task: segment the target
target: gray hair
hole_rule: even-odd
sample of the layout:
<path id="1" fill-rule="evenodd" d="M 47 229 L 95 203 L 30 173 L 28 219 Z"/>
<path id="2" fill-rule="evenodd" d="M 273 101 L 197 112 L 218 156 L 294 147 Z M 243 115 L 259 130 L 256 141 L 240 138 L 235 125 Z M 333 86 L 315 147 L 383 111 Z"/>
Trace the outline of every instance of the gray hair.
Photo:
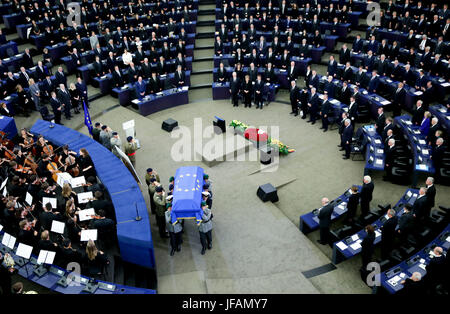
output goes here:
<path id="1" fill-rule="evenodd" d="M 395 210 L 391 209 L 388 210 L 388 215 L 393 216 L 395 216 L 396 213 Z"/>
<path id="2" fill-rule="evenodd" d="M 419 272 L 414 272 L 411 277 L 416 279 L 420 281 L 422 276 Z"/>
<path id="3" fill-rule="evenodd" d="M 369 183 L 371 182 L 371 177 L 367 175 L 368 176 L 364 176 L 363 180 L 364 179 L 365 182 L 366 180 L 368 184 Z"/>
<path id="4" fill-rule="evenodd" d="M 434 183 L 434 178 L 433 177 L 429 177 L 428 176 L 427 181 L 431 181 L 429 182 Z"/>

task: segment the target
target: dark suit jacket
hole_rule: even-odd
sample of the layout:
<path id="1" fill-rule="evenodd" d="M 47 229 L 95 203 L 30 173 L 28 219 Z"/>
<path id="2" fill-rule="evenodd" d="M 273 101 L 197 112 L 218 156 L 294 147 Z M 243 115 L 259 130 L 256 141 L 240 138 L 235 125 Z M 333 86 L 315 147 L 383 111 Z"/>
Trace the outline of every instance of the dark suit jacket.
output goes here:
<path id="1" fill-rule="evenodd" d="M 434 185 L 431 186 L 427 188 L 426 197 L 428 205 L 428 206 L 430 209 L 434 207 L 435 205 L 435 201 L 436 189 Z"/>
<path id="2" fill-rule="evenodd" d="M 387 243 L 392 244 L 396 234 L 396 229 L 398 222 L 398 218 L 397 216 L 393 216 L 393 217 L 387 220 L 381 227 L 382 232 L 381 237 L 381 241 Z"/>
<path id="3" fill-rule="evenodd" d="M 373 182 L 370 182 L 370 183 L 362 185 L 361 194 L 361 202 L 365 202 L 363 201 L 370 202 L 372 199 L 372 194 L 374 189 L 374 185 Z"/>
<path id="4" fill-rule="evenodd" d="M 62 76 L 58 70 L 55 75 L 55 83 L 59 88 L 59 84 L 62 84 L 67 85 L 67 76 L 65 74 L 63 75 Z"/>
<path id="5" fill-rule="evenodd" d="M 320 228 L 329 228 L 331 224 L 331 216 L 333 212 L 334 208 L 331 204 L 329 204 L 325 206 L 319 211 L 318 217 L 319 219 L 319 224 Z"/>
<path id="6" fill-rule="evenodd" d="M 426 218 L 429 216 L 427 196 L 425 195 L 415 201 L 413 207 L 411 211 L 413 215 L 415 215 L 417 219 L 421 219 Z"/>
<path id="7" fill-rule="evenodd" d="M 230 85 L 231 93 L 233 94 L 237 94 L 240 90 L 240 82 L 239 78 L 235 78 L 237 79 L 235 80 L 234 81 L 232 77 L 230 80 Z"/>
<path id="8" fill-rule="evenodd" d="M 398 222 L 398 228 L 403 235 L 407 234 L 413 229 L 414 225 L 414 218 L 412 212 L 408 212 L 410 213 L 405 213 L 400 216 Z"/>

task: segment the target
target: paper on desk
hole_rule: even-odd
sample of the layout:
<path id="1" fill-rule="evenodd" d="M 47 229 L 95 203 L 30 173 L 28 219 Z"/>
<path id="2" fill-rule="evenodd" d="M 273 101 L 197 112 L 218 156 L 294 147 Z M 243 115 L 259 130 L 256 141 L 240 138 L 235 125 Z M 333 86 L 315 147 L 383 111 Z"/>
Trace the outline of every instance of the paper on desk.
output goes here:
<path id="1" fill-rule="evenodd" d="M 426 265 L 424 264 L 419 264 L 419 267 L 423 269 L 424 270 L 426 270 Z"/>
<path id="2" fill-rule="evenodd" d="M 7 233 L 4 233 L 2 240 L 2 244 L 6 246 L 8 245 L 11 235 Z"/>
<path id="3" fill-rule="evenodd" d="M 182 89 L 184 91 L 186 91 L 190 88 L 187 86 L 183 86 Z"/>
<path id="4" fill-rule="evenodd" d="M 43 197 L 42 201 L 42 205 L 44 206 L 48 203 L 50 203 L 53 209 L 56 209 L 57 207 L 57 200 L 58 199 L 54 198 Z"/>
<path id="5" fill-rule="evenodd" d="M 429 153 L 428 149 L 422 149 L 423 156 L 424 155 L 429 155 Z"/>
<path id="6" fill-rule="evenodd" d="M 336 105 L 340 103 L 338 100 L 334 99 L 333 99 L 329 101 L 331 102 L 329 103 L 335 104 L 336 104 Z"/>
<path id="7" fill-rule="evenodd" d="M 28 192 L 27 191 L 26 196 L 25 202 L 29 205 L 31 206 L 32 204 L 33 199 L 32 195 Z"/>
<path id="8" fill-rule="evenodd" d="M 416 169 L 421 170 L 427 170 L 428 168 L 428 166 L 424 164 L 418 164 L 420 165 L 416 165 Z"/>
<path id="9" fill-rule="evenodd" d="M 355 251 L 356 251 L 361 248 L 361 247 L 360 243 L 356 242 L 357 243 L 353 243 L 352 245 L 349 246 Z"/>
<path id="10" fill-rule="evenodd" d="M 84 185 L 82 184 L 86 184 L 86 181 L 84 176 L 80 176 L 78 177 L 72 178 L 70 182 L 70 183 L 72 187 L 73 188 L 75 188 Z"/>
<path id="11" fill-rule="evenodd" d="M 376 159 L 375 164 L 381 166 L 383 164 L 383 160 L 381 159 Z"/>
<path id="12" fill-rule="evenodd" d="M 140 100 L 139 99 L 135 99 L 131 101 L 135 104 L 139 104 L 140 102 Z"/>
<path id="13" fill-rule="evenodd" d="M 78 201 L 80 204 L 89 202 L 93 197 L 93 193 L 91 192 L 87 192 L 83 193 L 80 193 L 76 196 L 78 196 Z"/>
<path id="14" fill-rule="evenodd" d="M 338 242 L 336 245 L 339 249 L 343 251 L 347 249 L 349 247 L 341 241 L 342 242 Z"/>
<path id="15" fill-rule="evenodd" d="M 391 102 L 387 100 L 383 101 L 380 103 L 383 105 L 389 105 Z"/>
<path id="16" fill-rule="evenodd" d="M 444 82 L 446 83 L 442 83 L 441 86 L 445 87 L 449 87 L 450 85 L 450 83 L 448 82 Z"/>
<path id="17" fill-rule="evenodd" d="M 53 264 L 54 259 L 56 254 L 56 252 L 51 251 L 41 250 L 38 256 L 37 263 L 38 264 Z"/>
<path id="18" fill-rule="evenodd" d="M 64 184 L 69 183 L 72 178 L 70 174 L 66 172 L 61 172 L 63 173 L 57 173 L 57 184 L 61 187 L 63 187 Z"/>
<path id="19" fill-rule="evenodd" d="M 356 234 L 351 237 L 352 241 L 357 241 L 359 238 L 358 234 Z"/>
<path id="20" fill-rule="evenodd" d="M 377 149 L 377 153 L 379 154 L 383 154 L 384 152 L 384 150 L 382 149 Z"/>
<path id="21" fill-rule="evenodd" d="M 82 230 L 81 233 L 81 241 L 85 241 L 92 240 L 94 241 L 97 240 L 97 229 L 89 229 L 87 230 Z"/>
<path id="22" fill-rule="evenodd" d="M 406 277 L 406 274 L 404 273 L 402 273 L 398 276 L 403 279 Z"/>
<path id="23" fill-rule="evenodd" d="M 449 235 L 446 239 L 447 242 L 450 242 L 450 237 Z M 1 231 L 1 227 L 0 229 Z"/>
<path id="24" fill-rule="evenodd" d="M 422 258 L 422 260 L 421 258 L 419 262 L 422 264 L 426 263 L 425 262 L 425 259 Z"/>
<path id="25" fill-rule="evenodd" d="M 78 212 L 79 217 L 80 221 L 84 221 L 92 219 L 91 215 L 95 215 L 95 211 L 94 208 L 87 208 L 89 209 L 82 210 Z"/>
<path id="26" fill-rule="evenodd" d="M 377 237 L 381 236 L 381 231 L 379 230 L 375 230 L 375 236 Z"/>
<path id="27" fill-rule="evenodd" d="M 409 191 L 406 193 L 407 197 L 411 197 L 412 193 L 413 192 Z"/>
<path id="28" fill-rule="evenodd" d="M 376 139 L 373 141 L 377 144 L 381 144 L 381 140 L 377 139 Z"/>
<path id="29" fill-rule="evenodd" d="M 51 231 L 57 233 L 62 234 L 64 233 L 65 223 L 59 221 L 53 220 L 52 222 Z"/>
<path id="30" fill-rule="evenodd" d="M 32 253 L 33 247 L 22 243 L 19 243 L 16 251 L 16 255 L 20 257 L 22 257 L 26 259 L 30 259 L 30 257 Z"/>
<path id="31" fill-rule="evenodd" d="M 415 94 L 413 95 L 419 96 L 423 94 L 423 92 L 421 91 L 417 91 L 413 93 Z"/>
<path id="32" fill-rule="evenodd" d="M 2 183 L 0 187 L 0 190 L 4 188 L 8 180 L 8 176 Z"/>
<path id="33" fill-rule="evenodd" d="M 0 232 L 3 228 L 3 225 L 0 224 Z"/>
<path id="34" fill-rule="evenodd" d="M 421 139 L 419 140 L 419 144 L 424 145 L 426 144 L 425 140 Z"/>

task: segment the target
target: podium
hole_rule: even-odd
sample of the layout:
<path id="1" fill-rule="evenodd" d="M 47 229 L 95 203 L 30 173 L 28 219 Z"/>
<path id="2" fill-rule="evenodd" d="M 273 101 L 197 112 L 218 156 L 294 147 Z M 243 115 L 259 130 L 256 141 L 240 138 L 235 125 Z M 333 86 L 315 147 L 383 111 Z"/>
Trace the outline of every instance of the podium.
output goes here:
<path id="1" fill-rule="evenodd" d="M 260 186 L 259 187 L 257 191 L 257 196 L 264 202 L 270 201 L 272 202 L 276 202 L 279 200 L 276 189 L 272 184 L 268 183 Z"/>
<path id="2" fill-rule="evenodd" d="M 265 165 L 269 165 L 272 161 L 272 148 L 269 146 L 263 146 L 265 147 L 261 147 L 259 151 L 260 151 L 260 162 Z"/>
<path id="3" fill-rule="evenodd" d="M 214 130 L 216 134 L 221 134 L 226 132 L 226 124 L 225 120 L 222 119 L 216 116 L 214 117 L 218 120 L 217 121 L 213 121 Z"/>
<path id="4" fill-rule="evenodd" d="M 168 120 L 163 121 L 162 125 L 162 129 L 168 132 L 170 132 L 175 128 L 178 126 L 178 122 L 175 120 L 171 118 L 167 119 Z"/>

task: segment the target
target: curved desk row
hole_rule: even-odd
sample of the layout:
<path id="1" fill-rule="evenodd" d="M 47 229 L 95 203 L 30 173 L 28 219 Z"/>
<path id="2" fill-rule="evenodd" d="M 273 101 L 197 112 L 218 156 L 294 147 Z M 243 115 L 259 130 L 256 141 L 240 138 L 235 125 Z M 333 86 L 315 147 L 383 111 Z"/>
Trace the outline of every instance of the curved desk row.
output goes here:
<path id="1" fill-rule="evenodd" d="M 447 108 L 447 107 L 441 104 L 437 104 L 429 107 L 429 110 L 432 115 L 437 117 L 441 126 L 448 133 L 446 134 L 450 134 L 450 112 Z"/>
<path id="2" fill-rule="evenodd" d="M 98 288 L 89 292 L 83 291 L 89 287 L 89 277 L 73 274 L 70 277 L 74 279 L 72 283 L 67 278 L 70 272 L 55 265 L 50 265 L 44 266 L 39 269 L 36 256 L 32 255 L 30 259 L 26 260 L 19 256 L 11 249 L 0 243 L 0 252 L 4 253 L 9 253 L 15 262 L 15 268 L 20 276 L 44 287 L 63 294 L 83 294 L 87 293 L 100 294 L 156 294 L 155 290 L 127 286 L 101 281 L 99 279 L 95 285 L 98 284 Z M 15 245 L 15 249 L 17 250 L 18 245 Z M 1 237 L 3 238 L 4 232 Z"/>
<path id="3" fill-rule="evenodd" d="M 434 247 L 438 246 L 443 248 L 444 252 L 448 252 L 450 248 L 450 223 L 439 236 L 438 236 L 427 246 L 412 257 L 404 261 L 387 271 L 381 273 L 381 286 L 390 293 L 394 294 L 405 287 L 400 282 L 410 277 L 415 272 L 419 272 L 422 276 L 426 275 L 426 266 L 432 258 L 432 252 Z"/>
<path id="4" fill-rule="evenodd" d="M 368 174 L 371 171 L 384 171 L 385 162 L 384 145 L 381 137 L 376 131 L 374 125 L 367 125 L 362 127 L 364 135 L 367 140 L 366 153 L 366 164 L 364 170 L 364 174 Z"/>
<path id="5" fill-rule="evenodd" d="M 351 236 L 349 236 L 342 240 L 338 241 L 333 244 L 332 263 L 337 264 L 344 260 L 349 259 L 361 253 L 361 246 L 360 244 L 366 235 L 366 233 L 363 229 Z M 396 216 L 401 216 L 403 212 L 403 206 L 407 203 L 413 205 L 418 195 L 418 190 L 412 189 L 408 189 L 403 196 L 392 209 L 396 211 Z M 374 246 L 381 242 L 381 232 L 380 228 L 384 223 L 387 219 L 386 215 L 380 218 L 371 225 L 375 227 L 376 239 L 375 237 Z"/>
<path id="6" fill-rule="evenodd" d="M 315 230 L 319 229 L 319 220 L 317 216 L 319 211 L 316 209 L 311 212 L 300 216 L 300 231 L 306 234 Z M 334 210 L 332 214 L 331 219 L 333 221 L 337 219 L 343 215 L 347 210 L 347 204 L 349 199 L 350 193 L 350 189 L 344 193 L 340 196 L 334 200 L 330 202 L 334 207 Z M 358 189 L 360 192 L 362 187 L 358 185 Z"/>
<path id="7" fill-rule="evenodd" d="M 433 163 L 431 159 L 432 148 L 428 145 L 426 140 L 426 136 L 421 133 L 418 126 L 414 126 L 411 121 L 411 116 L 407 115 L 403 115 L 394 118 L 394 124 L 400 127 L 404 133 L 412 147 L 414 158 L 413 179 L 412 186 L 416 186 L 417 182 L 417 177 L 419 173 L 430 174 L 435 174 L 435 169 Z"/>
<path id="8" fill-rule="evenodd" d="M 50 128 L 50 123 L 39 119 L 33 126 L 30 131 L 36 135 L 42 134 L 44 137 L 58 146 L 67 144 L 71 150 L 78 152 L 80 148 L 86 148 L 90 155 L 97 171 L 97 175 L 109 192 L 115 211 L 117 222 L 117 235 L 120 252 L 122 259 L 127 262 L 149 268 L 155 268 L 155 259 L 149 218 L 145 201 L 140 189 L 133 176 L 122 162 L 114 155 L 102 145 L 89 137 L 76 131 L 57 124 Z M 143 219 L 139 221 L 135 220 L 137 213 Z"/>

